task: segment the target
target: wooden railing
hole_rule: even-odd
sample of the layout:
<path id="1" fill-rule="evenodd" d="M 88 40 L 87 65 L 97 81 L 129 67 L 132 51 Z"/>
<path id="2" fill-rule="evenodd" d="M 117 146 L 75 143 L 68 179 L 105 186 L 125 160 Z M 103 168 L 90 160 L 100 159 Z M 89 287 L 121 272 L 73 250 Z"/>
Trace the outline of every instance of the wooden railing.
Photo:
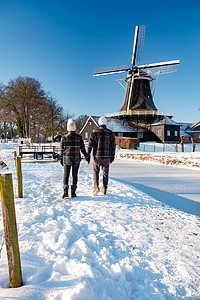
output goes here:
<path id="1" fill-rule="evenodd" d="M 40 145 L 20 145 L 19 148 L 19 154 L 21 157 L 25 154 L 33 154 L 35 159 L 38 159 L 38 156 L 41 156 L 43 160 L 43 155 L 51 154 L 53 158 L 59 158 L 60 148 L 59 146 L 45 145 L 46 146 Z"/>

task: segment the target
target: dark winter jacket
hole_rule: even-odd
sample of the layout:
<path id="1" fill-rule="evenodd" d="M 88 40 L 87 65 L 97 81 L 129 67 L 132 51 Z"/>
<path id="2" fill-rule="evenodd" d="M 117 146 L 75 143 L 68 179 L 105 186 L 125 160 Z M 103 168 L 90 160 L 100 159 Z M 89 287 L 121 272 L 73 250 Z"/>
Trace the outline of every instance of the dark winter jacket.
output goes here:
<path id="1" fill-rule="evenodd" d="M 83 156 L 87 157 L 87 153 L 85 149 L 84 143 L 82 137 L 74 132 L 69 132 L 69 133 L 65 135 L 61 138 L 60 149 L 60 158 L 62 162 L 63 160 L 63 164 L 68 165 L 77 164 L 75 163 L 80 163 L 81 159 L 81 156 L 80 151 L 85 155 Z"/>
<path id="2" fill-rule="evenodd" d="M 88 152 L 89 156 L 93 148 L 93 156 L 96 158 L 100 158 L 102 159 L 106 158 L 110 158 L 114 160 L 116 145 L 115 141 L 115 137 L 114 133 L 110 130 L 104 125 L 103 125 L 92 131 L 89 141 L 88 148 Z"/>

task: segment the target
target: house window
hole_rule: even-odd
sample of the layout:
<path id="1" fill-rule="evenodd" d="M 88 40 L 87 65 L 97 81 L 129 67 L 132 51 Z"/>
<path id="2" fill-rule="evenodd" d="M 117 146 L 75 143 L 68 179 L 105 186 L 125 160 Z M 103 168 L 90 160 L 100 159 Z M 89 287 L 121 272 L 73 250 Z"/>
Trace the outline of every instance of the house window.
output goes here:
<path id="1" fill-rule="evenodd" d="M 88 138 L 88 132 L 85 132 L 85 138 Z"/>
<path id="2" fill-rule="evenodd" d="M 92 124 L 92 122 L 89 122 L 90 127 Z"/>
<path id="3" fill-rule="evenodd" d="M 119 137 L 123 137 L 123 133 L 119 132 L 118 135 Z"/>
<path id="4" fill-rule="evenodd" d="M 138 132 L 138 138 L 143 138 L 143 132 Z"/>
<path id="5" fill-rule="evenodd" d="M 171 135 L 171 131 L 169 130 L 167 130 L 167 136 L 170 136 Z"/>
<path id="6" fill-rule="evenodd" d="M 175 133 L 174 133 L 177 138 L 178 135 L 178 131 L 175 130 Z"/>
<path id="7" fill-rule="evenodd" d="M 158 130 L 158 136 L 162 136 L 162 130 Z"/>

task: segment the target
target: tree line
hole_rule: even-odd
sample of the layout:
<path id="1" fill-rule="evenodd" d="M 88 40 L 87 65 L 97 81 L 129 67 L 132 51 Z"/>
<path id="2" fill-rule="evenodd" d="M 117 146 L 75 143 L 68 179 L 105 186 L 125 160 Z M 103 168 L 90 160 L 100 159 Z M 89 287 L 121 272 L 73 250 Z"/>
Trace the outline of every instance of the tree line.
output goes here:
<path id="1" fill-rule="evenodd" d="M 45 140 L 51 136 L 52 142 L 57 134 L 65 134 L 67 126 L 67 119 L 74 116 L 68 112 L 65 112 L 62 106 L 58 102 L 56 98 L 52 96 L 42 88 L 41 83 L 37 80 L 33 78 L 20 76 L 15 79 L 9 81 L 7 85 L 0 84 L 0 120 L 3 126 L 2 130 L 3 130 L 5 137 L 8 130 L 10 134 L 10 138 L 14 138 L 14 130 L 17 130 L 18 137 L 25 138 L 31 138 L 32 141 L 37 141 L 41 140 L 41 136 Z M 77 117 L 77 131 L 80 130 L 87 117 L 86 115 Z"/>

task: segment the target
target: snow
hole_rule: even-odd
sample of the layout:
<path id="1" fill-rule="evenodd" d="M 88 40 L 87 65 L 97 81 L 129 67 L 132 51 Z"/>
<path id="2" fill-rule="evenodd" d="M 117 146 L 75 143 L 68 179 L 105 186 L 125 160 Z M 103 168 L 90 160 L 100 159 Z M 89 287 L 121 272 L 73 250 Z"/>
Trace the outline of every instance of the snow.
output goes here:
<path id="1" fill-rule="evenodd" d="M 113 131 L 114 132 L 129 132 L 129 133 L 133 132 L 137 132 L 138 130 L 135 129 L 128 124 L 128 121 L 114 118 L 106 118 L 107 120 L 107 128 Z M 92 116 L 88 118 L 92 118 L 98 127 L 98 121 L 100 117 L 94 116 Z"/>
<path id="2" fill-rule="evenodd" d="M 155 125 L 159 125 L 163 124 L 170 125 L 179 125 L 177 122 L 170 118 L 166 116 L 163 116 L 165 117 L 161 120 L 157 120 L 152 124 Z"/>
<path id="3" fill-rule="evenodd" d="M 4 245 L 0 262 L 0 299 L 56 299 L 102 300 L 114 299 L 200 299 L 200 239 L 199 235 L 200 219 L 196 216 L 171 207 L 128 185 L 110 178 L 108 194 L 92 197 L 91 192 L 93 185 L 91 166 L 84 161 L 81 163 L 77 193 L 78 197 L 74 199 L 62 200 L 62 185 L 63 169 L 59 163 L 22 163 L 24 194 L 24 199 L 17 198 L 17 185 L 14 161 L 12 159 L 14 147 L 1 146 L 0 156 L 8 163 L 13 176 L 14 191 L 23 281 L 23 286 L 16 289 L 8 289 L 9 283 L 6 250 Z M 3 224 L 1 220 L 0 227 L 0 239 L 3 235 Z M 0 209 L 0 220 L 2 219 L 2 213 Z"/>

